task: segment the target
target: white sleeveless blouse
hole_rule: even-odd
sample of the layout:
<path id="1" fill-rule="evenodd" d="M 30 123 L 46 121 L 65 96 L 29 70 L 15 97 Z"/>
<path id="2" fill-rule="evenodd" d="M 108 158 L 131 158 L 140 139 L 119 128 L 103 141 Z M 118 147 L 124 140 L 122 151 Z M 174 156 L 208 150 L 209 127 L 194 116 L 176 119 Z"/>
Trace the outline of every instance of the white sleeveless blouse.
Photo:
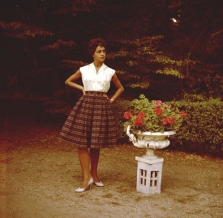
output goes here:
<path id="1" fill-rule="evenodd" d="M 104 64 L 102 65 L 97 73 L 95 67 L 93 63 L 90 64 L 79 68 L 82 75 L 82 81 L 84 86 L 84 90 L 87 91 L 92 91 L 105 92 L 105 93 L 109 90 L 110 86 L 111 79 L 115 72 L 116 71 L 111 68 L 110 68 Z"/>

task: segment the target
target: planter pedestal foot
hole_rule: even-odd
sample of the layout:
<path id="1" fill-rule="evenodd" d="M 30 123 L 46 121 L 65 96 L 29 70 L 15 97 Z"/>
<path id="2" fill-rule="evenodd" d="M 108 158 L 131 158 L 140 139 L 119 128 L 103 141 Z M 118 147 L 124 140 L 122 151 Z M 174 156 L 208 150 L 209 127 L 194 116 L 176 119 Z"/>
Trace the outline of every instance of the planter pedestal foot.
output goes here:
<path id="1" fill-rule="evenodd" d="M 143 155 L 143 158 L 151 160 L 153 159 L 157 159 L 159 157 L 156 156 L 154 152 L 155 152 L 155 150 L 150 148 L 147 148 L 146 151 L 145 155 Z"/>

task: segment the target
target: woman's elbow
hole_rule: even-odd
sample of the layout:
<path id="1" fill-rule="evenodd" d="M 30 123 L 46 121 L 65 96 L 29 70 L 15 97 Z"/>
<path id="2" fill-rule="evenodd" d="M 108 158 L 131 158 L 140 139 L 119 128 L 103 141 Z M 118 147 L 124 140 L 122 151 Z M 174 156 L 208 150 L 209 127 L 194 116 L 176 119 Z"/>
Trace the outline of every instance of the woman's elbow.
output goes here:
<path id="1" fill-rule="evenodd" d="M 122 94 L 124 91 L 124 87 L 122 86 L 120 89 Z"/>
<path id="2" fill-rule="evenodd" d="M 69 83 L 68 78 L 65 82 L 65 85 L 67 85 L 67 87 Z"/>

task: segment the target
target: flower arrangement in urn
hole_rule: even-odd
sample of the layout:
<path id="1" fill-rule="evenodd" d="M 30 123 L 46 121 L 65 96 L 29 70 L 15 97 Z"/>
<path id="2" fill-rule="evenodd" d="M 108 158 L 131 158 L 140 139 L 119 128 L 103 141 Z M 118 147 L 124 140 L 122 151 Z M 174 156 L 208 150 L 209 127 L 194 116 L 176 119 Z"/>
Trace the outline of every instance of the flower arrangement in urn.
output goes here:
<path id="1" fill-rule="evenodd" d="M 150 101 L 142 94 L 140 94 L 139 99 L 135 99 L 130 102 L 129 109 L 124 113 L 124 117 L 126 121 L 124 123 L 124 130 L 126 131 L 128 126 L 131 125 L 131 132 L 135 133 L 150 132 L 159 132 L 163 133 L 165 131 L 177 131 L 180 127 L 182 125 L 183 119 L 186 115 L 185 111 L 181 111 L 176 107 L 174 107 L 158 100 L 154 100 Z"/>

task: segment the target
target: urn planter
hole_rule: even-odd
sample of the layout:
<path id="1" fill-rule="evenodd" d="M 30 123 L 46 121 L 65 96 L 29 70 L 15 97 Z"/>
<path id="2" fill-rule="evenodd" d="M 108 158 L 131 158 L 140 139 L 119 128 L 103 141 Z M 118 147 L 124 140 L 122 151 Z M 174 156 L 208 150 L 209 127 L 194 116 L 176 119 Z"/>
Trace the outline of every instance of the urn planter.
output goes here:
<path id="1" fill-rule="evenodd" d="M 162 170 L 163 163 L 164 159 L 158 157 L 154 154 L 154 150 L 158 149 L 162 149 L 169 146 L 170 142 L 168 138 L 171 135 L 173 135 L 177 132 L 171 131 L 167 131 L 163 133 L 158 132 L 154 133 L 150 132 L 140 132 L 134 135 L 130 132 L 131 126 L 128 126 L 126 132 L 130 140 L 134 146 L 141 148 L 146 148 L 146 154 L 141 157 L 136 156 L 135 158 L 138 162 L 137 173 L 137 182 L 136 187 L 137 191 L 141 192 L 145 194 L 153 194 L 161 192 Z"/>
<path id="2" fill-rule="evenodd" d="M 168 138 L 170 138 L 168 137 L 177 133 L 174 131 L 166 131 L 162 133 L 160 132 L 140 132 L 136 134 L 135 135 L 130 132 L 131 128 L 131 126 L 128 126 L 126 132 L 130 140 L 133 144 L 135 146 L 141 148 L 145 148 L 147 149 L 146 154 L 142 157 L 149 159 L 157 158 L 154 153 L 154 150 L 158 149 L 162 149 L 168 146 L 169 146 L 170 142 Z"/>

